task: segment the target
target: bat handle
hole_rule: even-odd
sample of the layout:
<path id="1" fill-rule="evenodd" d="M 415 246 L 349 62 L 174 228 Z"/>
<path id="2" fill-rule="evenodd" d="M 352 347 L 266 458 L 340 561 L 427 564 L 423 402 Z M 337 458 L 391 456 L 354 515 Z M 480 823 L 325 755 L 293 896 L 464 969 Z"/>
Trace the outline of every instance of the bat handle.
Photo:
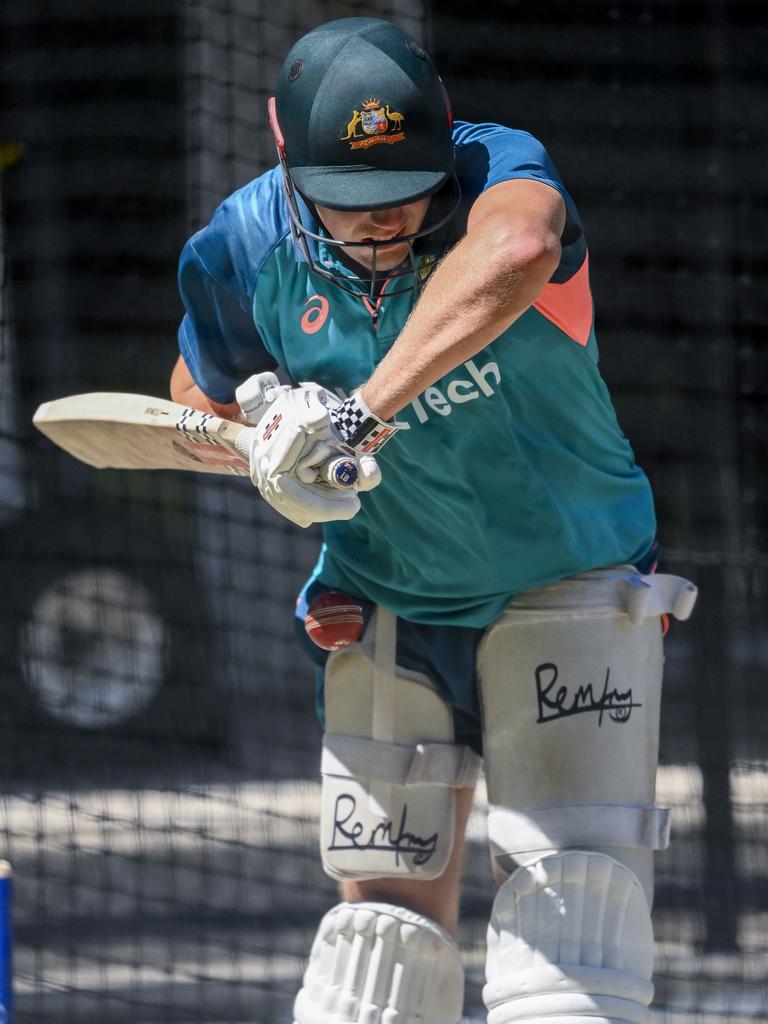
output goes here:
<path id="1" fill-rule="evenodd" d="M 353 486 L 358 480 L 359 475 L 357 464 L 353 458 L 342 456 L 328 460 L 320 469 L 320 475 L 323 480 L 332 487 L 339 489 L 343 489 Z"/>

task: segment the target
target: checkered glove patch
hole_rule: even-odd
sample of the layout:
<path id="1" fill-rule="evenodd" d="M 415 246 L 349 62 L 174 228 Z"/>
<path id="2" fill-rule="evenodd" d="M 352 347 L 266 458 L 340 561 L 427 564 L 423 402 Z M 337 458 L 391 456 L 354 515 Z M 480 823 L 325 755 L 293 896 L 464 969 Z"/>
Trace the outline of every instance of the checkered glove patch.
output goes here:
<path id="1" fill-rule="evenodd" d="M 359 454 L 375 455 L 396 432 L 401 429 L 401 425 L 393 421 L 386 423 L 373 414 L 359 393 L 355 393 L 340 404 L 329 409 L 331 419 L 338 437 L 347 446 Z"/>

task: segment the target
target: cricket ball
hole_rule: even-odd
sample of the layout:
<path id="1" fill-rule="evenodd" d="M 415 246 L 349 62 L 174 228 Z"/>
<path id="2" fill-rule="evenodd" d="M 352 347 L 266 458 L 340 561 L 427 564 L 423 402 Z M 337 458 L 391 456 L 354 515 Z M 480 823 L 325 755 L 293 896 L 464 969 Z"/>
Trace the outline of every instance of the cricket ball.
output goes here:
<path id="1" fill-rule="evenodd" d="M 308 636 L 316 645 L 325 650 L 332 651 L 349 645 L 357 641 L 362 633 L 364 622 L 362 608 L 354 598 L 339 592 L 326 592 L 314 599 L 310 605 L 304 619 L 305 628 Z"/>

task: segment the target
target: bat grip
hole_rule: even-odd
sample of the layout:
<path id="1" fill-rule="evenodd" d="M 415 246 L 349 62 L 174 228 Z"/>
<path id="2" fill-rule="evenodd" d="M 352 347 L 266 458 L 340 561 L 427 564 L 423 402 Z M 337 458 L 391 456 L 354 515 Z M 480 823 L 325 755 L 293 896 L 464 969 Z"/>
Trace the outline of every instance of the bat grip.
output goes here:
<path id="1" fill-rule="evenodd" d="M 328 485 L 337 489 L 343 489 L 353 486 L 358 480 L 359 475 L 356 461 L 350 457 L 343 456 L 333 458 L 324 463 L 320 469 L 320 476 Z"/>

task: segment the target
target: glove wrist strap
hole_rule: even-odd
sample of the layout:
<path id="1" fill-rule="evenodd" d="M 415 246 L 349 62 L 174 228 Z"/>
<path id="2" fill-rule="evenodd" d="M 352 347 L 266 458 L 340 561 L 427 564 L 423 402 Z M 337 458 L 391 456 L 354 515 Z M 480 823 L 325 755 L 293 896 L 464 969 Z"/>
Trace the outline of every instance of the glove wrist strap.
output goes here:
<path id="1" fill-rule="evenodd" d="M 373 413 L 359 393 L 355 392 L 339 405 L 332 408 L 330 414 L 336 433 L 342 442 L 356 453 L 375 455 L 402 426 L 393 420 L 388 422 L 382 420 Z"/>

